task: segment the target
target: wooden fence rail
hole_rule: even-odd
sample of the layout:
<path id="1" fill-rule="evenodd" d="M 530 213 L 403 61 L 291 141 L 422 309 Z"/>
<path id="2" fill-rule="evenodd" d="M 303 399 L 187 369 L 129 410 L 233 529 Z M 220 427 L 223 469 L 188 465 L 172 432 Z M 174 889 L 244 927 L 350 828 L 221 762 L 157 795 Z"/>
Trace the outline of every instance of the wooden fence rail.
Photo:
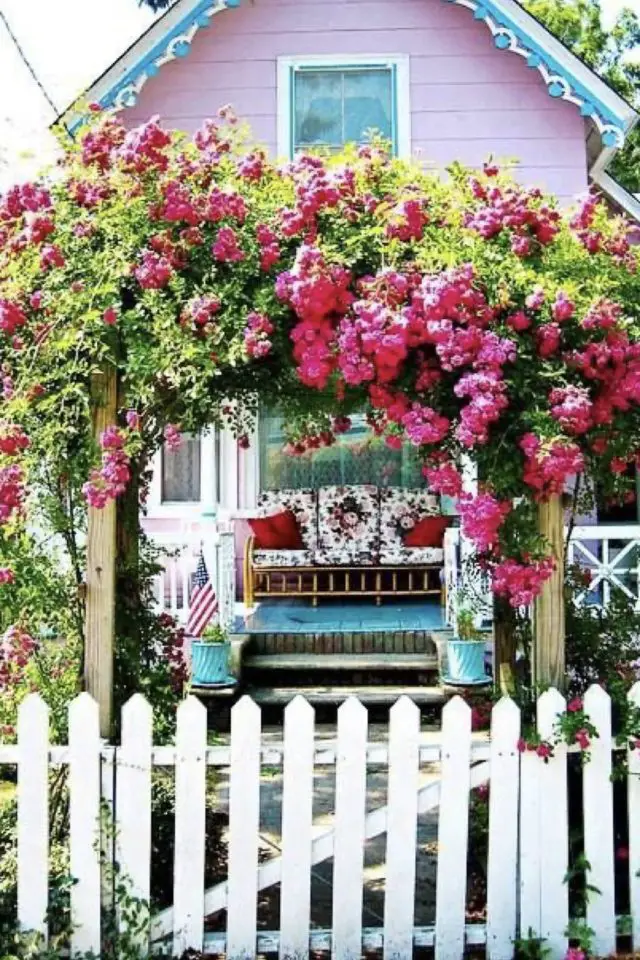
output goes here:
<path id="1" fill-rule="evenodd" d="M 206 709 L 193 697 L 179 706 L 175 746 L 153 746 L 151 706 L 137 694 L 123 708 L 121 745 L 110 746 L 100 742 L 97 705 L 86 693 L 71 703 L 68 746 L 48 745 L 48 707 L 34 694 L 20 706 L 17 745 L 0 745 L 0 763 L 18 766 L 18 918 L 23 929 L 47 935 L 49 852 L 48 796 L 50 767 L 64 765 L 69 770 L 72 952 L 100 951 L 104 888 L 104 818 L 100 803 L 108 798 L 115 831 L 114 857 L 132 895 L 148 903 L 151 871 L 151 789 L 154 768 L 175 769 L 175 849 L 173 906 L 155 915 L 139 946 L 169 945 L 177 956 L 188 949 L 224 952 L 233 960 L 275 950 L 283 958 L 307 956 L 310 949 L 330 950 L 337 960 L 361 957 L 363 949 L 381 949 L 385 959 L 411 957 L 414 946 L 434 946 L 437 960 L 459 960 L 468 945 L 485 944 L 490 960 L 511 958 L 515 939 L 532 931 L 545 940 L 553 958 L 565 956 L 569 918 L 569 828 L 566 746 L 558 745 L 548 763 L 532 752 L 518 752 L 521 721 L 517 705 L 506 698 L 493 708 L 490 737 L 471 735 L 471 708 L 456 697 L 443 710 L 441 732 L 421 735 L 419 707 L 403 696 L 390 711 L 388 738 L 369 744 L 366 707 L 352 697 L 339 708 L 336 739 L 324 743 L 315 739 L 313 707 L 299 696 L 286 709 L 282 744 L 263 743 L 260 708 L 246 696 L 233 708 L 230 747 L 207 746 Z M 589 885 L 601 892 L 589 898 L 586 921 L 595 932 L 596 953 L 606 956 L 616 950 L 614 815 L 613 811 L 611 705 L 606 692 L 594 685 L 585 696 L 585 709 L 598 731 L 582 778 L 582 821 Z M 467 922 L 467 871 L 470 790 L 490 782 L 486 923 Z M 229 769 L 228 879 L 207 891 L 204 884 L 206 839 L 206 767 Z M 414 920 L 419 816 L 439 809 L 435 917 L 433 927 L 416 927 Z M 628 866 L 631 911 L 628 922 L 635 949 L 640 949 L 640 752 L 628 746 L 627 800 Z M 282 768 L 281 854 L 261 863 L 259 858 L 262 767 Z M 384 915 L 380 927 L 363 928 L 364 851 L 367 840 L 386 833 Z M 329 858 L 334 861 L 331 929 L 316 929 L 311 923 L 311 878 L 313 866 Z M 314 774 L 321 767 L 335 767 L 335 804 L 331 823 L 313 824 Z M 280 922 L 278 931 L 257 930 L 258 891 L 280 883 Z M 566 702 L 552 689 L 539 698 L 537 723 L 540 736 L 549 738 Z M 371 766 L 387 768 L 387 803 L 368 811 L 366 774 Z M 226 931 L 205 934 L 205 917 L 226 909 Z M 640 682 L 629 696 L 640 707 Z"/>

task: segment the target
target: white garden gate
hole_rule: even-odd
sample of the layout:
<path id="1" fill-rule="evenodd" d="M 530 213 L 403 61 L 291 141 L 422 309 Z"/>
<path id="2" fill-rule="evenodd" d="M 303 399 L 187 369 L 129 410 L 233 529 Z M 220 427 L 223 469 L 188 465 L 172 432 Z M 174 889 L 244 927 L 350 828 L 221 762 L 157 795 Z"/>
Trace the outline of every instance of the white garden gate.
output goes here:
<path id="1" fill-rule="evenodd" d="M 21 705 L 17 746 L 0 746 L 0 763 L 18 764 L 18 916 L 23 927 L 47 935 L 48 861 L 48 772 L 51 765 L 68 764 L 70 792 L 71 906 L 73 923 L 72 952 L 100 951 L 102 882 L 98 844 L 101 797 L 111 806 L 116 830 L 115 856 L 134 896 L 148 902 L 150 890 L 152 769 L 157 766 L 175 768 L 175 850 L 173 907 L 152 918 L 150 936 L 140 945 L 169 943 L 177 956 L 189 947 L 244 958 L 275 951 L 282 957 L 306 957 L 310 950 L 330 950 L 337 960 L 361 957 L 363 949 L 381 949 L 385 958 L 410 958 L 415 946 L 434 946 L 437 960 L 461 958 L 466 945 L 486 945 L 488 958 L 511 958 L 515 938 L 531 930 L 546 940 L 553 958 L 565 956 L 569 915 L 568 870 L 567 747 L 559 746 L 548 764 L 532 753 L 519 754 L 520 713 L 513 701 L 503 700 L 493 709 L 491 737 L 471 735 L 471 709 L 457 697 L 444 708 L 441 734 L 424 738 L 417 706 L 404 697 L 391 709 L 388 736 L 383 742 L 367 742 L 367 710 L 353 698 L 339 709 L 336 742 L 318 745 L 314 737 L 314 709 L 300 697 L 286 707 L 283 743 L 269 746 L 262 740 L 260 708 L 246 696 L 233 708 L 230 747 L 207 746 L 206 709 L 193 697 L 179 707 L 176 746 L 153 747 L 151 708 L 139 694 L 124 707 L 121 745 L 113 748 L 100 742 L 96 704 L 85 694 L 71 704 L 69 747 L 49 747 L 47 707 L 34 695 Z M 585 708 L 599 732 L 584 772 L 583 807 L 585 855 L 591 866 L 588 883 L 602 892 L 589 900 L 586 922 L 596 931 L 595 950 L 602 956 L 616 951 L 611 715 L 609 697 L 596 686 L 585 697 Z M 486 923 L 466 923 L 466 897 L 469 791 L 490 780 Z M 204 891 L 206 766 L 229 768 L 228 879 Z M 418 814 L 439 808 L 435 923 L 431 928 L 414 926 Z M 281 857 L 259 862 L 261 766 L 283 768 Z M 628 750 L 629 874 L 634 945 L 640 945 L 640 751 Z M 383 925 L 362 928 L 364 841 L 387 833 Z M 311 867 L 331 857 L 334 863 L 332 928 L 312 929 L 310 903 Z M 313 826 L 313 769 L 335 764 L 336 788 L 333 823 Z M 280 921 L 278 930 L 257 930 L 258 890 L 280 883 Z M 366 813 L 367 767 L 381 764 L 388 766 L 387 803 Z M 548 738 L 565 702 L 556 691 L 548 691 L 538 701 L 538 730 Z M 204 918 L 225 908 L 227 926 L 222 933 L 205 933 Z M 435 779 L 421 787 L 418 774 L 423 764 L 438 764 Z M 630 694 L 640 706 L 639 683 Z"/>

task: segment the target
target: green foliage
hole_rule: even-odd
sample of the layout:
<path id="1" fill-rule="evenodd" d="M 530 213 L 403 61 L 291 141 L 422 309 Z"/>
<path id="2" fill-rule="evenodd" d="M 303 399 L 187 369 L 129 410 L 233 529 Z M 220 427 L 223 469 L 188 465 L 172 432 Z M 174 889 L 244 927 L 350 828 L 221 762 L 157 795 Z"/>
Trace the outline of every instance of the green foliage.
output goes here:
<path id="1" fill-rule="evenodd" d="M 533 930 L 530 928 L 526 937 L 517 938 L 514 944 L 514 960 L 546 960 L 552 952 L 550 947 L 545 945 L 546 940 L 535 935 Z"/>
<path id="2" fill-rule="evenodd" d="M 228 642 L 228 633 L 218 624 L 210 624 L 204 631 L 200 639 L 202 642 L 210 644 L 223 644 Z"/>

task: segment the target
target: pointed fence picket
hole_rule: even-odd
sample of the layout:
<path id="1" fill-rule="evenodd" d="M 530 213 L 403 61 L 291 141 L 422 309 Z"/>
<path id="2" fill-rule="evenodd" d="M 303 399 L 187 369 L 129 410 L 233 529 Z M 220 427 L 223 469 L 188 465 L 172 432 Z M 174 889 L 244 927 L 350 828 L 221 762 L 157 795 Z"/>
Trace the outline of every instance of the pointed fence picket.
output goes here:
<path id="1" fill-rule="evenodd" d="M 49 710 L 39 696 L 31 694 L 20 705 L 18 717 L 18 742 L 22 760 L 19 766 L 18 789 L 18 845 L 21 855 L 18 859 L 18 918 L 21 930 L 38 932 L 46 943 L 47 934 L 49 834 L 48 735 Z"/>
<path id="2" fill-rule="evenodd" d="M 205 858 L 206 770 L 205 758 L 207 733 L 206 708 L 194 697 L 189 697 L 178 707 L 175 767 L 175 846 L 174 869 L 174 916 L 173 949 L 177 957 L 187 950 L 201 951 L 203 945 L 204 923 L 203 903 Z"/>
<path id="3" fill-rule="evenodd" d="M 627 749 L 628 776 L 627 781 L 628 815 L 629 847 L 629 873 L 633 950 L 640 951 L 640 750 L 629 745 Z M 629 699 L 634 706 L 640 710 L 640 680 L 634 684 L 629 694 Z"/>
<path id="4" fill-rule="evenodd" d="M 303 956 L 308 950 L 310 930 L 311 888 L 311 865 L 313 810 L 314 734 L 314 710 L 304 698 L 298 696 L 286 707 L 284 723 L 284 755 L 282 817 L 282 863 L 279 954 L 281 958 Z"/>
<path id="5" fill-rule="evenodd" d="M 258 847 L 260 803 L 260 753 L 261 721 L 260 708 L 246 695 L 232 708 L 231 723 L 231 756 L 229 802 L 229 848 L 227 914 L 227 956 L 230 960 L 256 956 Z"/>
<path id="6" fill-rule="evenodd" d="M 314 709 L 300 697 L 286 708 L 283 744 L 262 744 L 260 708 L 246 696 L 232 710 L 231 747 L 206 746 L 206 710 L 192 697 L 180 705 L 175 746 L 153 746 L 151 708 L 141 696 L 134 696 L 123 708 L 121 746 L 100 743 L 97 706 L 85 693 L 70 704 L 69 747 L 48 746 L 48 710 L 38 696 L 28 697 L 20 708 L 17 746 L 0 746 L 0 762 L 18 765 L 18 918 L 23 929 L 35 930 L 46 940 L 48 896 L 48 780 L 51 767 L 67 766 L 70 800 L 72 952 L 99 954 L 101 929 L 101 851 L 109 851 L 108 830 L 101 830 L 101 782 L 112 802 L 116 830 L 115 857 L 129 892 L 142 902 L 149 899 L 151 856 L 151 782 L 154 765 L 176 769 L 174 905 L 151 919 L 151 940 L 178 953 L 188 949 L 224 953 L 232 960 L 256 956 L 258 952 L 279 952 L 281 960 L 308 955 L 309 950 L 331 950 L 336 960 L 350 960 L 368 950 L 381 950 L 385 960 L 408 958 L 416 947 L 434 948 L 437 958 L 460 958 L 467 947 L 486 944 L 488 960 L 509 960 L 516 937 L 531 933 L 545 939 L 551 960 L 565 956 L 569 916 L 568 865 L 567 745 L 557 744 L 548 763 L 531 751 L 519 753 L 520 714 L 515 704 L 506 698 L 494 707 L 490 738 L 471 736 L 470 707 L 457 697 L 444 708 L 442 733 L 424 739 L 417 705 L 402 697 L 390 712 L 389 741 L 367 743 L 367 711 L 353 697 L 340 708 L 337 741 L 314 742 Z M 612 765 L 611 704 L 605 692 L 594 686 L 585 695 L 584 708 L 598 731 L 583 769 L 582 812 L 587 878 L 591 891 L 586 916 L 599 954 L 615 950 Z M 465 922 L 469 791 L 490 781 L 486 924 Z M 226 881 L 204 891 L 206 773 L 208 765 L 229 768 L 229 875 Z M 435 927 L 416 927 L 414 912 L 419 817 L 439 810 Z M 628 819 L 631 922 L 635 950 L 640 942 L 640 749 L 624 744 L 628 763 Z M 283 767 L 281 855 L 259 864 L 261 763 Z M 362 927 L 364 856 L 366 840 L 387 833 L 383 925 Z M 333 857 L 333 927 L 313 929 L 309 919 L 312 866 Z M 336 802 L 332 820 L 313 825 L 314 772 L 320 766 L 336 767 Z M 257 930 L 257 892 L 280 882 L 280 931 Z M 551 689 L 538 702 L 538 735 L 554 740 L 558 716 L 565 710 L 564 698 Z M 370 764 L 388 767 L 387 804 L 366 812 L 367 771 Z M 204 917 L 226 909 L 226 931 L 204 934 Z M 148 933 L 143 923 L 138 933 L 142 955 Z M 640 684 L 636 684 L 629 697 L 640 708 Z"/>
<path id="7" fill-rule="evenodd" d="M 71 890 L 71 954 L 99 953 L 101 944 L 101 876 L 100 853 L 101 827 L 100 809 L 101 789 L 101 750 L 98 705 L 88 694 L 82 693 L 72 702 L 69 709 L 69 799 L 70 841 L 70 873 L 74 880 Z"/>
<path id="8" fill-rule="evenodd" d="M 333 897 L 333 957 L 348 960 L 357 960 L 361 955 L 361 927 L 362 923 L 366 796 L 366 755 L 368 714 L 364 705 L 351 696 L 338 710 L 338 753 L 336 763 L 336 788 L 335 807 Z"/>
<path id="9" fill-rule="evenodd" d="M 148 903 L 150 899 L 152 732 L 153 722 L 152 709 L 143 696 L 136 694 L 124 706 L 122 712 L 122 744 L 117 752 L 116 767 L 117 790 L 116 829 L 116 860 L 123 876 L 127 878 L 131 896 L 141 902 Z M 147 937 L 144 930 L 139 930 L 137 939 L 142 950 Z M 127 925 L 121 920 L 121 927 Z"/>
<path id="10" fill-rule="evenodd" d="M 519 753 L 516 747 L 520 736 L 520 711 L 512 700 L 504 697 L 493 709 L 491 723 L 491 785 L 489 801 L 489 830 L 487 876 L 487 953 L 489 960 L 502 960 L 509 955 L 516 937 L 517 923 L 518 814 L 519 790 Z"/>
<path id="11" fill-rule="evenodd" d="M 568 889 L 567 876 L 569 863 L 567 769 L 567 747 L 562 741 L 555 748 L 552 757 L 538 767 L 540 859 L 539 895 L 540 899 L 540 928 L 539 933 L 555 956 L 563 956 L 567 948 L 566 931 L 569 919 Z M 537 703 L 537 720 L 538 732 L 543 741 L 553 741 L 559 716 L 564 712 L 566 705 L 564 698 L 558 691 L 551 689 L 542 694 Z"/>
<path id="12" fill-rule="evenodd" d="M 583 782 L 584 853 L 588 865 L 587 884 L 591 889 L 587 901 L 587 924 L 594 931 L 593 950 L 596 955 L 607 956 L 616 952 L 616 937 L 614 850 L 612 762 L 611 705 L 610 698 L 602 688 L 593 686 L 589 689 L 584 698 L 584 709 L 599 734 L 591 743 L 589 761 L 584 765 Z"/>
<path id="13" fill-rule="evenodd" d="M 442 715 L 442 745 L 440 811 L 438 827 L 438 855 L 436 897 L 435 948 L 436 960 L 461 960 L 464 950 L 469 800 L 471 744 L 471 709 L 460 697 L 455 697 L 444 707 Z"/>
<path id="14" fill-rule="evenodd" d="M 416 865 L 417 819 L 418 812 L 420 716 L 419 708 L 407 697 L 403 697 L 390 709 L 389 750 L 387 845 L 386 852 L 386 885 L 384 907 L 384 960 L 412 956 L 413 939 Z"/>

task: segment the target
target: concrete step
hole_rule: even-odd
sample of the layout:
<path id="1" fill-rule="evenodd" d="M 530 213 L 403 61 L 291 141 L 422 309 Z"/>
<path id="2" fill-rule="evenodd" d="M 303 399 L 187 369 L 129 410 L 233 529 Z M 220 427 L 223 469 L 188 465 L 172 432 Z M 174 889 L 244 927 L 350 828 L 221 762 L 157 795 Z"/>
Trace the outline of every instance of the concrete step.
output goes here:
<path id="1" fill-rule="evenodd" d="M 334 705 L 342 702 L 351 696 L 356 696 L 363 704 L 371 706 L 391 706 L 401 695 L 407 695 L 419 705 L 427 705 L 432 706 L 444 703 L 446 698 L 441 688 L 436 686 L 352 686 L 338 686 L 334 687 L 286 687 L 272 688 L 264 687 L 248 688 L 246 692 L 260 705 L 281 706 L 287 704 L 298 695 L 302 695 L 313 705 Z"/>
<path id="2" fill-rule="evenodd" d="M 438 659 L 435 655 L 423 653 L 369 653 L 363 654 L 347 653 L 325 654 L 303 653 L 292 654 L 252 655 L 243 658 L 243 668 L 266 670 L 277 670 L 328 671 L 332 670 L 365 671 L 404 671 L 413 669 L 422 671 L 438 669 Z"/>

